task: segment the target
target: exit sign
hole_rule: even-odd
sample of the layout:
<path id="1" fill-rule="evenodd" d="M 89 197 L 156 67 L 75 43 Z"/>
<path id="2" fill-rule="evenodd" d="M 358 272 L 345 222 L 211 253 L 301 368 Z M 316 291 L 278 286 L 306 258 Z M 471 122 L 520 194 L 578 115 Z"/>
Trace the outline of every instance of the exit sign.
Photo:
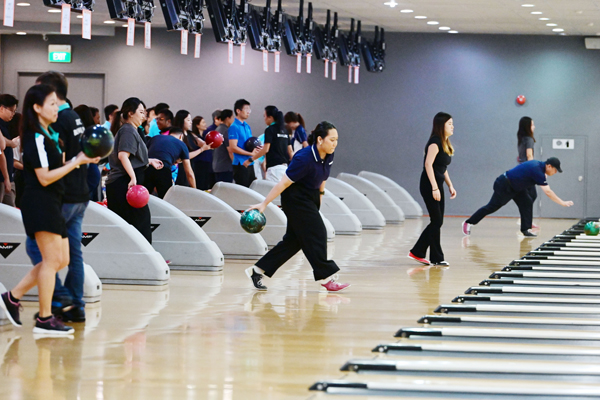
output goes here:
<path id="1" fill-rule="evenodd" d="M 71 63 L 71 45 L 49 45 L 49 57 L 48 61 L 52 63 Z"/>

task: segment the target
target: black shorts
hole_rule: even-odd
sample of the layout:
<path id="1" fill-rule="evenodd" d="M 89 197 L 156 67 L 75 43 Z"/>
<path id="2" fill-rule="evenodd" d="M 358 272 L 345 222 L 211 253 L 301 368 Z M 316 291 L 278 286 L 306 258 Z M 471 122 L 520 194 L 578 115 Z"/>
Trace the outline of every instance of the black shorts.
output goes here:
<path id="1" fill-rule="evenodd" d="M 30 190 L 26 188 L 21 199 L 21 209 L 22 217 L 26 233 L 28 237 L 35 239 L 35 233 L 44 231 L 61 235 L 62 238 L 67 238 L 66 222 L 62 214 L 62 197 L 55 194 L 42 191 Z"/>

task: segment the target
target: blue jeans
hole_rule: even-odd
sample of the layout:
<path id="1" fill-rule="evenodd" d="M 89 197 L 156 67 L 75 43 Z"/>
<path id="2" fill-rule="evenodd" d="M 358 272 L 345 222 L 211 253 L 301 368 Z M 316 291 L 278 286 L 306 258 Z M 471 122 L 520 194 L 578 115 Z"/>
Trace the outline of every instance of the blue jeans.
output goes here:
<path id="1" fill-rule="evenodd" d="M 62 214 L 65 219 L 68 235 L 70 260 L 68 272 L 63 286 L 57 274 L 53 297 L 71 297 L 75 307 L 85 307 L 85 302 L 83 301 L 84 267 L 81 247 L 82 231 L 82 222 L 88 203 L 65 203 L 62 207 Z M 26 252 L 35 266 L 42 261 L 41 253 L 35 240 L 27 237 L 26 244 Z"/>

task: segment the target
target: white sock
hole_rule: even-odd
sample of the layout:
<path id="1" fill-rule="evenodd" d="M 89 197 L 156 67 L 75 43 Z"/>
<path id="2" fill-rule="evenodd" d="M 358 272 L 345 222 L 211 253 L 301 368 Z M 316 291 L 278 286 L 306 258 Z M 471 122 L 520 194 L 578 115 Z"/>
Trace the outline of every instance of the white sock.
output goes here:
<path id="1" fill-rule="evenodd" d="M 333 278 L 332 276 L 329 277 L 324 279 L 319 282 L 323 285 L 324 285 L 330 282 Z"/>
<path id="2" fill-rule="evenodd" d="M 253 266 L 253 268 L 255 272 L 260 274 L 264 274 L 265 271 L 262 269 L 256 266 Z"/>

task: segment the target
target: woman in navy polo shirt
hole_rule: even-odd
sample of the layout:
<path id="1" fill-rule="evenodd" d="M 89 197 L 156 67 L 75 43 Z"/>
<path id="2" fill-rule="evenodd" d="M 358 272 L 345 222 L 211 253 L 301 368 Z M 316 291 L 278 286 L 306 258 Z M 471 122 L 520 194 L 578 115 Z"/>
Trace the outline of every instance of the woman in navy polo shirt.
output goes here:
<path id="1" fill-rule="evenodd" d="M 306 133 L 305 128 L 305 123 L 303 117 L 298 113 L 292 112 L 294 111 L 290 111 L 285 114 L 284 119 L 285 124 L 289 127 L 292 133 L 291 142 L 292 150 L 294 154 L 301 149 L 308 146 Z"/>
<path id="2" fill-rule="evenodd" d="M 75 157 L 65 163 L 58 134 L 50 126 L 58 117 L 58 101 L 54 87 L 40 83 L 30 88 L 26 94 L 23 107 L 23 132 L 21 136 L 21 143 L 23 154 L 23 171 L 25 187 L 21 203 L 22 218 L 27 236 L 35 239 L 43 258 L 11 291 L 1 294 L 0 306 L 14 325 L 21 326 L 19 315 L 20 298 L 32 288 L 37 285 L 39 293 L 39 315 L 36 320 L 33 332 L 39 334 L 65 335 L 74 333 L 73 328 L 66 326 L 52 315 L 51 308 L 56 273 L 69 264 L 69 248 L 66 225 L 61 211 L 64 189 L 63 177 L 81 165 L 93 162 L 97 163 L 101 158 L 90 159 L 81 152 Z"/>
<path id="3" fill-rule="evenodd" d="M 446 168 L 451 162 L 451 156 L 455 153 L 449 139 L 453 134 L 453 119 L 449 114 L 441 112 L 434 116 L 432 132 L 425 149 L 424 165 L 420 181 L 420 191 L 430 216 L 430 224 L 425 228 L 417 242 L 407 256 L 425 265 L 430 264 L 444 266 L 450 265 L 444 260 L 444 256 L 441 246 L 440 237 L 444 214 L 444 192 L 443 187 L 444 181 L 448 186 L 452 200 L 457 196 Z M 424 258 L 429 247 L 431 261 Z"/>
<path id="4" fill-rule="evenodd" d="M 343 290 L 351 285 L 335 282 L 334 274 L 340 270 L 335 261 L 327 259 L 327 238 L 326 229 L 319 212 L 321 198 L 324 194 L 326 180 L 329 176 L 335 150 L 338 140 L 338 132 L 334 125 L 328 122 L 320 122 L 308 139 L 309 146 L 299 151 L 294 157 L 284 176 L 270 192 L 263 202 L 249 208 L 264 212 L 268 204 L 281 194 L 281 206 L 287 218 L 287 228 L 283 239 L 253 266 L 246 269 L 246 273 L 258 290 L 268 289 L 262 283 L 263 274 L 270 278 L 288 260 L 300 250 L 304 252 L 313 270 L 315 280 L 320 282 L 323 287 L 332 292 Z"/>

